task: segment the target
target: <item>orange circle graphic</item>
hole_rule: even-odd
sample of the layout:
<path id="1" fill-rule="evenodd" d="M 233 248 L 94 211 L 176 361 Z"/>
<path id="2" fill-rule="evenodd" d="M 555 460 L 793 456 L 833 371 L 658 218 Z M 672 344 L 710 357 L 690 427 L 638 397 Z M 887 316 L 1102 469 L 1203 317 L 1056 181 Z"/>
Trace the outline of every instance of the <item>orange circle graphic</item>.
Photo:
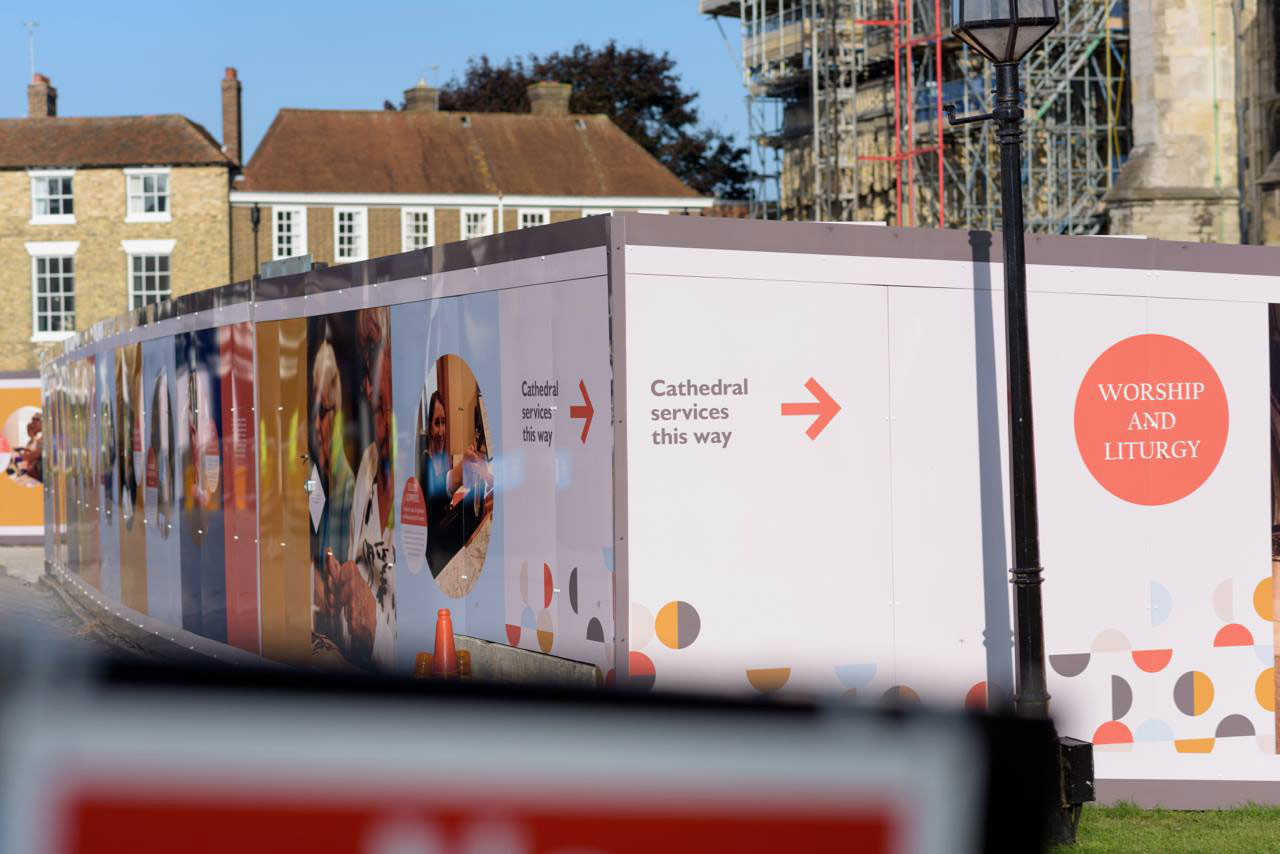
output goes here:
<path id="1" fill-rule="evenodd" d="M 1083 462 L 1100 485 L 1118 498 L 1138 505 L 1155 506 L 1176 502 L 1198 489 L 1215 470 L 1227 442 L 1229 416 L 1225 391 L 1215 369 L 1201 353 L 1182 340 L 1167 335 L 1145 334 L 1123 339 L 1101 354 L 1086 373 L 1077 395 L 1074 414 L 1076 440 Z"/>

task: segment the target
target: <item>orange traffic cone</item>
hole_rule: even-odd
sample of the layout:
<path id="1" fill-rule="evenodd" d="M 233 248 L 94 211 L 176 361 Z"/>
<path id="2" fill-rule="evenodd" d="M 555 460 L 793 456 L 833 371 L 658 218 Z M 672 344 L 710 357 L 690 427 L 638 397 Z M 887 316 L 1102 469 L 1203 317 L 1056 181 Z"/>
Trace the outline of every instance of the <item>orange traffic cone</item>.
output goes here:
<path id="1" fill-rule="evenodd" d="M 437 622 L 434 652 L 432 660 L 432 672 L 435 677 L 442 678 L 459 678 L 458 658 L 456 651 L 450 609 L 439 609 Z"/>

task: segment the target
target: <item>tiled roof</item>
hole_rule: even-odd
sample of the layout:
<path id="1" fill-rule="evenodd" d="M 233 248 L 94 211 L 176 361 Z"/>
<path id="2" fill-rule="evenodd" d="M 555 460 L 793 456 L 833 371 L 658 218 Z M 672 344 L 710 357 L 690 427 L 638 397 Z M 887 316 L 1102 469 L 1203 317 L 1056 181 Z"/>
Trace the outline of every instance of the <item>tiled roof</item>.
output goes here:
<path id="1" fill-rule="evenodd" d="M 0 168 L 51 167 L 92 167 L 146 165 L 232 165 L 220 145 L 202 126 L 180 115 L 118 117 L 64 117 L 0 119 Z"/>
<path id="2" fill-rule="evenodd" d="M 302 110 L 281 109 L 235 187 L 238 191 L 342 193 L 474 194 L 699 197 L 673 174 L 603 115 L 538 116 L 525 114 L 440 112 Z"/>

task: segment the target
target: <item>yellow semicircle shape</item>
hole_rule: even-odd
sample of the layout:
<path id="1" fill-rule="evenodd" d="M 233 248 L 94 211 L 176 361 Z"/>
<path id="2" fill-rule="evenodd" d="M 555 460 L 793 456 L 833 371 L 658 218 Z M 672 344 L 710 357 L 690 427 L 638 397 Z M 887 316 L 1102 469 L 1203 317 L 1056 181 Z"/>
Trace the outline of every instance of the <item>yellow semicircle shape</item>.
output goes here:
<path id="1" fill-rule="evenodd" d="M 1257 700 L 1263 709 L 1271 712 L 1275 711 L 1276 690 L 1275 677 L 1276 671 L 1274 667 L 1262 671 L 1255 684 L 1255 692 Z"/>
<path id="2" fill-rule="evenodd" d="M 655 621 L 655 631 L 660 641 L 666 646 L 673 649 L 679 649 L 678 602 L 673 601 L 668 603 L 660 609 Z"/>
<path id="3" fill-rule="evenodd" d="M 1272 578 L 1266 577 L 1256 586 L 1253 597 L 1253 603 L 1256 611 L 1263 620 L 1274 621 L 1275 617 L 1275 586 Z"/>
<path id="4" fill-rule="evenodd" d="M 1180 753 L 1207 753 L 1211 752 L 1215 743 L 1215 738 L 1199 738 L 1197 739 L 1183 739 L 1174 741 L 1175 749 Z"/>
<path id="5" fill-rule="evenodd" d="M 1193 714 L 1198 715 L 1204 713 L 1212 704 L 1214 697 L 1214 688 L 1210 679 L 1204 674 L 1197 671 L 1193 678 Z"/>

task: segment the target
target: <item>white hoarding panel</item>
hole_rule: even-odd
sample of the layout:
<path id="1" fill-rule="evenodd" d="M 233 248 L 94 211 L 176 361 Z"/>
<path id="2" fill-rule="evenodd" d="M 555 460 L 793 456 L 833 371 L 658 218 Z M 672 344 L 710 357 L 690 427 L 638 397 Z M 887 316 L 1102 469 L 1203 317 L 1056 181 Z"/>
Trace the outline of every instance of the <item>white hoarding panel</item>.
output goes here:
<path id="1" fill-rule="evenodd" d="M 769 693 L 783 687 L 877 694 L 900 684 L 892 659 L 893 626 L 891 556 L 886 290 L 881 287 L 641 275 L 628 277 L 626 297 L 628 349 L 628 458 L 632 675 L 655 672 L 658 687 L 715 687 Z"/>
<path id="2" fill-rule="evenodd" d="M 654 685 L 821 692 L 865 698 L 1004 705 L 1013 693 L 1013 611 L 1010 599 L 1004 300 L 998 265 L 647 245 L 629 250 L 626 285 L 631 664 Z M 1046 646 L 1052 707 L 1061 732 L 1095 742 L 1099 779 L 1275 781 L 1274 590 L 1270 557 L 1273 505 L 1274 388 L 1270 342 L 1280 330 L 1257 295 L 1280 288 L 1259 276 L 1033 265 L 1029 304 Z"/>

